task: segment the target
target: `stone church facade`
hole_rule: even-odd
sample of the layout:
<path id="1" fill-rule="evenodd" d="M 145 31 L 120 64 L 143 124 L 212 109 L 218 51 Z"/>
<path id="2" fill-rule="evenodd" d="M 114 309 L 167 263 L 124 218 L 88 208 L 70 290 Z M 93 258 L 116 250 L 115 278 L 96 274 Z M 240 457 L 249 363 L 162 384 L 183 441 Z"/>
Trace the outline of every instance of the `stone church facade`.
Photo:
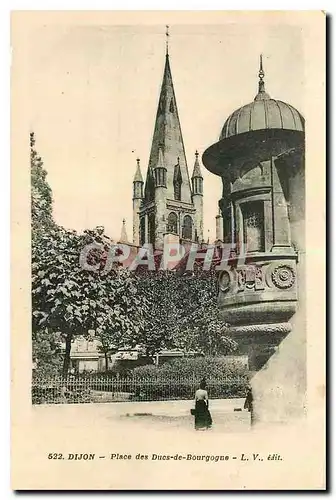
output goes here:
<path id="1" fill-rule="evenodd" d="M 163 77 L 155 123 L 151 149 L 145 182 L 141 173 L 140 160 L 137 160 L 136 171 L 133 182 L 133 244 L 138 247 L 147 243 L 152 244 L 155 249 L 161 249 L 165 241 L 180 243 L 196 242 L 200 244 L 203 240 L 203 179 L 198 152 L 196 151 L 192 175 L 190 179 L 173 83 L 168 51 L 167 50 Z"/>

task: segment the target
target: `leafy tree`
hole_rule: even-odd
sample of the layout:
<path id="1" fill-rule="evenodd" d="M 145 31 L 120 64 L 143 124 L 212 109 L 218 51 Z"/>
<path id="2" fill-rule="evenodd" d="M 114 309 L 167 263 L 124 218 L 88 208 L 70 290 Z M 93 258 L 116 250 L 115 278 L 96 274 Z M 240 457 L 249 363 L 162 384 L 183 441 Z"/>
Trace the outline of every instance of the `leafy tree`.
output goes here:
<path id="1" fill-rule="evenodd" d="M 80 255 L 84 248 L 93 242 L 106 246 L 106 238 L 97 231 L 88 231 L 82 235 L 59 227 L 40 238 L 41 244 L 33 247 L 33 277 L 32 284 L 33 306 L 33 329 L 49 328 L 52 332 L 61 331 L 65 337 L 65 351 L 63 369 L 63 376 L 67 375 L 70 362 L 71 343 L 75 335 L 87 336 L 89 330 L 94 330 L 101 341 L 102 348 L 106 354 L 109 349 L 137 343 L 143 323 L 142 301 L 137 294 L 137 278 L 124 268 L 115 268 L 108 273 L 104 272 L 102 259 L 104 255 L 104 249 L 94 249 L 89 254 L 89 264 L 98 266 L 95 271 L 84 269 L 80 264 Z"/>
<path id="2" fill-rule="evenodd" d="M 82 234 L 57 226 L 52 218 L 52 194 L 42 160 L 35 148 L 35 136 L 32 132 L 30 136 L 31 155 L 31 180 L 32 200 L 31 205 L 32 227 L 32 276 L 33 346 L 35 358 L 48 364 L 59 357 L 59 331 L 65 338 L 65 352 L 63 366 L 63 375 L 68 373 L 70 358 L 71 343 L 76 335 L 87 335 L 89 330 L 94 330 L 101 343 L 100 349 L 104 353 L 106 370 L 108 365 L 108 353 L 121 347 L 143 345 L 149 357 L 161 349 L 177 347 L 186 351 L 198 351 L 213 355 L 231 352 L 235 343 L 225 336 L 225 327 L 219 315 L 216 296 L 216 274 L 212 271 L 203 273 L 198 270 L 191 276 L 172 271 L 140 272 L 131 272 L 119 266 L 114 266 L 108 273 L 104 270 L 108 253 L 113 243 L 104 233 L 103 228 L 87 230 Z M 101 246 L 90 250 L 87 262 L 98 267 L 94 271 L 84 269 L 80 264 L 80 254 L 85 247 L 92 244 Z"/>
<path id="3" fill-rule="evenodd" d="M 144 310 L 146 299 L 139 296 L 137 285 L 137 278 L 125 269 L 119 269 L 116 274 L 106 276 L 105 280 L 100 282 L 106 289 L 108 296 L 107 308 L 102 298 L 102 290 L 100 290 L 101 299 L 97 301 L 97 306 L 92 317 L 92 322 L 95 322 L 95 332 L 101 343 L 100 350 L 104 353 L 105 359 L 105 367 L 108 371 L 108 353 L 115 352 L 120 348 L 125 347 L 135 347 L 139 342 L 144 329 Z"/>
<path id="4" fill-rule="evenodd" d="M 31 174 L 31 218 L 32 252 L 34 254 L 41 243 L 41 237 L 51 228 L 55 227 L 52 216 L 52 191 L 46 179 L 47 173 L 43 166 L 43 162 L 35 148 L 35 137 L 34 132 L 30 132 L 30 152 Z M 44 374 L 49 374 L 54 372 L 59 366 L 61 360 L 62 342 L 58 332 L 52 332 L 48 329 L 34 328 L 32 334 L 32 341 L 33 361 L 36 366 L 35 373 Z"/>
<path id="5" fill-rule="evenodd" d="M 175 340 L 177 346 L 186 351 L 198 351 L 208 355 L 225 355 L 231 353 L 236 349 L 237 345 L 226 333 L 227 326 L 222 319 L 220 313 L 217 303 L 217 275 L 213 270 L 207 271 L 200 271 L 196 269 L 192 276 L 184 275 L 180 277 L 179 295 L 180 303 L 180 317 L 179 332 Z"/>
<path id="6" fill-rule="evenodd" d="M 236 343 L 226 335 L 226 326 L 221 318 L 217 302 L 217 274 L 212 270 L 204 271 L 197 270 L 192 274 L 170 271 L 149 272 L 143 275 L 139 291 L 147 300 L 149 304 L 145 309 L 145 326 L 141 340 L 146 346 L 148 355 L 151 355 L 165 348 L 177 348 L 187 352 L 193 351 L 211 355 L 219 355 L 228 354 L 234 351 L 236 347 Z"/>
<path id="7" fill-rule="evenodd" d="M 63 360 L 63 336 L 58 332 L 52 332 L 47 329 L 39 329 L 41 330 L 33 331 L 32 339 L 32 355 L 35 366 L 35 374 L 46 376 L 59 373 Z"/>
<path id="8" fill-rule="evenodd" d="M 179 317 L 177 283 L 175 274 L 170 271 L 154 271 L 140 274 L 139 292 L 141 295 L 141 300 L 145 302 L 143 306 L 145 325 L 139 342 L 145 346 L 146 355 L 150 356 L 165 348 L 169 348 L 174 347 L 174 338 L 177 333 L 179 324 Z"/>
<path id="9" fill-rule="evenodd" d="M 30 134 L 30 150 L 31 172 L 31 212 L 32 234 L 33 242 L 38 237 L 41 232 L 46 231 L 49 227 L 53 225 L 52 212 L 52 191 L 46 179 L 47 173 L 43 166 L 43 162 L 41 158 L 38 154 L 35 148 L 35 136 L 32 131 Z"/>

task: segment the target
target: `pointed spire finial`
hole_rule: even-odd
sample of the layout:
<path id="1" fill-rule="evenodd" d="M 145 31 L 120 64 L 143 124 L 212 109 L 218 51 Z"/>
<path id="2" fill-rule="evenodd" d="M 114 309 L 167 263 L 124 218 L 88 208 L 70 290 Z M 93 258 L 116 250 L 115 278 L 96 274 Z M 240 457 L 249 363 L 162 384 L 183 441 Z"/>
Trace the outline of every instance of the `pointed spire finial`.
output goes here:
<path id="1" fill-rule="evenodd" d="M 194 167 L 192 175 L 192 178 L 198 177 L 203 179 L 200 167 L 199 158 L 199 153 L 197 149 L 195 152 L 195 160 Z"/>
<path id="2" fill-rule="evenodd" d="M 260 54 L 260 65 L 259 72 L 259 76 L 262 80 L 264 77 L 263 62 L 262 54 Z"/>
<path id="3" fill-rule="evenodd" d="M 120 240 L 121 243 L 127 243 L 128 241 L 128 239 L 126 229 L 126 221 L 124 217 L 122 221 L 122 226 Z"/>
<path id="4" fill-rule="evenodd" d="M 166 54 L 168 57 L 169 53 L 169 25 L 166 25 Z"/>
<path id="5" fill-rule="evenodd" d="M 142 177 L 140 165 L 140 159 L 139 156 L 136 160 L 137 165 L 136 168 L 135 176 L 134 177 L 133 182 L 142 182 L 143 184 L 143 179 Z"/>
<path id="6" fill-rule="evenodd" d="M 163 144 L 161 143 L 159 144 L 158 155 L 158 159 L 157 164 L 155 168 L 166 168 L 164 162 Z"/>

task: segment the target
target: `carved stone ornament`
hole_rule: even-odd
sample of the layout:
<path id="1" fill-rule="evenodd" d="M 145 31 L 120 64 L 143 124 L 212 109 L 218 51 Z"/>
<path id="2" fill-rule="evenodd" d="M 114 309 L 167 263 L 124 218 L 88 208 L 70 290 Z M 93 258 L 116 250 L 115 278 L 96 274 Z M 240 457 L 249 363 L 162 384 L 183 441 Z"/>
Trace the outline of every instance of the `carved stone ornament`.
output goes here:
<path id="1" fill-rule="evenodd" d="M 255 280 L 255 289 L 258 290 L 262 290 L 264 289 L 263 274 L 261 267 L 257 267 L 256 269 Z"/>
<path id="2" fill-rule="evenodd" d="M 245 287 L 246 276 L 245 275 L 245 270 L 243 269 L 237 270 L 238 291 L 244 291 Z"/>
<path id="3" fill-rule="evenodd" d="M 245 269 L 245 287 L 248 289 L 254 289 L 255 284 L 256 270 L 255 266 L 247 266 Z"/>
<path id="4" fill-rule="evenodd" d="M 220 289 L 222 292 L 226 292 L 229 290 L 231 281 L 231 277 L 229 272 L 227 271 L 223 271 L 220 276 L 219 279 L 219 285 Z"/>
<path id="5" fill-rule="evenodd" d="M 248 325 L 230 326 L 229 331 L 230 335 L 240 335 L 265 334 L 279 334 L 283 336 L 287 335 L 291 330 L 291 324 L 287 322 L 280 322 L 282 323 L 262 324 L 252 324 Z"/>
<path id="6" fill-rule="evenodd" d="M 251 290 L 264 290 L 263 275 L 262 270 L 259 266 L 251 265 L 237 271 L 238 291 Z"/>
<path id="7" fill-rule="evenodd" d="M 281 289 L 287 289 L 291 287 L 294 283 L 295 281 L 295 274 L 293 268 L 287 265 L 280 265 L 273 270 L 271 277 L 272 277 L 272 281 L 276 287 L 280 288 Z"/>

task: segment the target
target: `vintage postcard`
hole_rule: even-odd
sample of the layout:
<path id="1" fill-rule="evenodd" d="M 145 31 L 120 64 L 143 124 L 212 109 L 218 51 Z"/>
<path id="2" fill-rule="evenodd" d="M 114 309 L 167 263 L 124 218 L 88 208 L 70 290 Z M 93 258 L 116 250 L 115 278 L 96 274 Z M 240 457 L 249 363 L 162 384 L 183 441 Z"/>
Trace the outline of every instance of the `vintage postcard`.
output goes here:
<path id="1" fill-rule="evenodd" d="M 12 488 L 16 490 L 322 490 L 326 489 L 325 425 L 325 190 L 325 14 L 319 11 L 121 12 L 22 12 L 12 12 L 12 130 L 12 458 Z"/>

